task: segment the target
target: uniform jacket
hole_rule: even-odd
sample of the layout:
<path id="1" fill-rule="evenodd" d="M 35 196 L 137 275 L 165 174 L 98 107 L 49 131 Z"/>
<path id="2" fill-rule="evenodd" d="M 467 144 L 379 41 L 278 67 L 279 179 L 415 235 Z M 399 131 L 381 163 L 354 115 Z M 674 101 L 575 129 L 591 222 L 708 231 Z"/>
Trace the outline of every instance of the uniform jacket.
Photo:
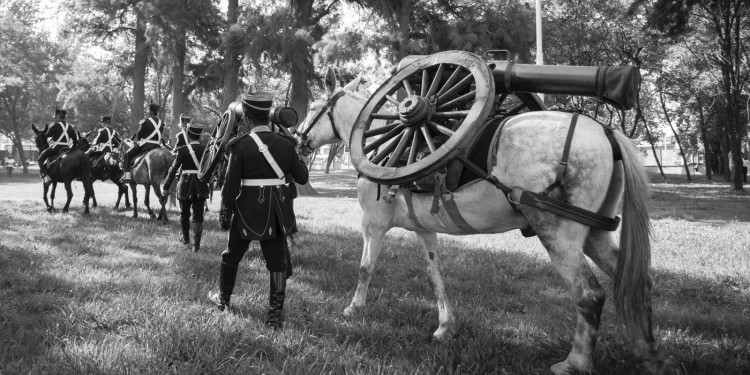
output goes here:
<path id="1" fill-rule="evenodd" d="M 279 186 L 241 186 L 241 179 L 274 179 L 278 177 L 261 152 L 253 139 L 248 135 L 242 135 L 231 144 L 225 183 L 222 192 L 222 207 L 231 209 L 233 214 L 232 230 L 238 230 L 244 240 L 262 240 L 275 238 L 279 235 L 287 236 L 296 233 L 297 229 L 292 199 L 293 193 L 288 184 Z M 295 150 L 294 143 L 286 137 L 270 132 L 266 126 L 253 129 L 268 149 L 283 173 L 287 176 L 287 182 L 294 181 L 304 185 L 308 180 L 308 169 Z M 282 233 L 277 233 L 277 228 L 281 228 Z"/>
<path id="2" fill-rule="evenodd" d="M 50 148 L 57 150 L 64 148 L 73 148 L 78 140 L 78 136 L 72 124 L 69 124 L 64 121 L 58 121 L 50 126 L 45 134 L 48 139 Z M 61 137 L 67 124 L 66 136 Z M 61 142 L 56 145 L 55 142 Z"/>
<path id="3" fill-rule="evenodd" d="M 168 190 L 178 171 L 197 171 L 199 167 L 195 162 L 190 152 L 191 148 L 199 163 L 204 151 L 204 147 L 199 142 L 194 140 L 190 144 L 179 147 L 174 150 L 176 157 L 167 175 L 164 185 L 164 189 Z M 208 197 L 209 191 L 208 184 L 199 180 L 196 173 L 181 173 L 177 186 L 177 198 L 181 200 L 187 200 L 191 201 L 198 200 L 204 200 Z"/>
<path id="4" fill-rule="evenodd" d="M 111 152 L 113 148 L 119 147 L 120 143 L 120 139 L 116 131 L 108 127 L 101 127 L 98 131 L 96 138 L 93 140 L 93 144 L 101 144 L 108 145 L 101 152 Z"/>
<path id="5" fill-rule="evenodd" d="M 163 139 L 162 135 L 165 128 L 165 123 L 160 119 L 156 116 L 152 116 L 144 119 L 139 123 L 139 128 L 133 139 L 135 142 L 143 140 L 154 141 L 159 142 L 159 146 L 163 144 Z M 158 128 L 158 132 L 154 133 L 154 124 L 157 124 Z"/>

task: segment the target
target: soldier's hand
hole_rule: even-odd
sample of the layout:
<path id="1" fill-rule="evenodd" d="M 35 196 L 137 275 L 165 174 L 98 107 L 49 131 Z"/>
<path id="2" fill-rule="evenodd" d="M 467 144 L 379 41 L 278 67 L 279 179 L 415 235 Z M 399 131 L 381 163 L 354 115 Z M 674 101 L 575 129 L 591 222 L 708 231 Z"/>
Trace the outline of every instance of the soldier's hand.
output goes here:
<path id="1" fill-rule="evenodd" d="M 162 192 L 162 196 L 165 197 L 169 195 L 169 191 L 167 189 L 163 189 Z"/>
<path id="2" fill-rule="evenodd" d="M 221 230 L 223 231 L 227 231 L 230 229 L 231 225 L 231 214 L 229 210 L 225 209 L 220 212 L 219 219 L 219 225 Z"/>

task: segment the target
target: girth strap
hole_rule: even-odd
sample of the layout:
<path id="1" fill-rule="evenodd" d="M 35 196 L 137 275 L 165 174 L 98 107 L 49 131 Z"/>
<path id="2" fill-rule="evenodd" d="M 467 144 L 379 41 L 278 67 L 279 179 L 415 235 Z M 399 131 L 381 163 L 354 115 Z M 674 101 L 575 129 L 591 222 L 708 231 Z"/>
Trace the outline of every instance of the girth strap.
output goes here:
<path id="1" fill-rule="evenodd" d="M 560 187 L 563 193 L 563 200 L 564 198 L 565 192 L 562 180 L 566 172 L 568 164 L 569 152 L 576 126 L 579 113 L 575 112 L 572 117 L 563 150 L 563 152 L 560 163 L 558 164 L 555 182 L 546 189 L 543 193 L 545 195 L 549 194 L 555 187 Z"/>

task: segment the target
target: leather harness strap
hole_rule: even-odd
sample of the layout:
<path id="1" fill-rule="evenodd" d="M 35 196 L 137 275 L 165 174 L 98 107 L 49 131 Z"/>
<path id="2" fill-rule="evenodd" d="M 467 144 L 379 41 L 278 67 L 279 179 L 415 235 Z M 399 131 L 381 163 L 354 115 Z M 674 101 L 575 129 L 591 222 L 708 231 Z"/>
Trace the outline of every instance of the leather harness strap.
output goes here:
<path id="1" fill-rule="evenodd" d="M 425 229 L 418 219 L 414 213 L 413 203 L 412 198 L 412 194 L 411 190 L 407 189 L 402 189 L 406 203 L 409 218 L 414 222 L 417 228 L 421 229 Z"/>
<path id="2" fill-rule="evenodd" d="M 544 210 L 567 218 L 591 227 L 602 230 L 612 231 L 616 230 L 620 222 L 620 217 L 611 218 L 570 204 L 561 200 L 555 199 L 543 194 L 535 193 L 515 187 L 509 196 L 515 202 Z"/>
<path id="3" fill-rule="evenodd" d="M 284 174 L 273 157 L 268 149 L 268 146 L 264 144 L 257 134 L 255 132 L 251 132 L 249 135 L 255 142 L 258 146 L 260 151 L 263 155 L 268 163 L 272 168 L 276 174 L 279 179 L 284 179 Z"/>
<path id="4" fill-rule="evenodd" d="M 555 182 L 545 189 L 546 190 L 542 193 L 547 196 L 556 186 L 561 188 L 563 199 L 565 199 L 565 191 L 562 179 L 565 175 L 567 170 L 570 147 L 575 130 L 579 113 L 573 113 L 565 142 L 561 159 L 556 171 L 556 177 Z"/>

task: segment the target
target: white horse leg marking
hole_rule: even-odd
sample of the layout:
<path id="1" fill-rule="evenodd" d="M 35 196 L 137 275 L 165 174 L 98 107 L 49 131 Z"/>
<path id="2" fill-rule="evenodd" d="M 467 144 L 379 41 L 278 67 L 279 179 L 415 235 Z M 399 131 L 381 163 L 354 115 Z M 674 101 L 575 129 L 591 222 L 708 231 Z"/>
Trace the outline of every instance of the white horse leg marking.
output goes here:
<path id="1" fill-rule="evenodd" d="M 550 367 L 554 374 L 573 374 L 581 372 L 586 373 L 593 370 L 593 354 L 602 310 L 605 300 L 605 292 L 596 279 L 585 258 L 582 249 L 588 230 L 584 225 L 560 218 L 553 214 L 526 207 L 520 207 L 529 219 L 539 238 L 547 250 L 555 267 L 570 289 L 571 296 L 576 306 L 577 314 L 577 323 L 571 351 L 565 360 Z"/>
<path id="2" fill-rule="evenodd" d="M 365 307 L 369 284 L 375 267 L 376 262 L 382 248 L 382 241 L 388 228 L 368 223 L 366 213 L 365 215 L 362 232 L 364 241 L 358 283 L 354 296 L 350 304 L 344 311 L 344 316 L 351 316 L 355 314 L 357 310 Z"/>
<path id="3" fill-rule="evenodd" d="M 437 251 L 437 234 L 434 232 L 415 232 L 421 246 L 427 265 L 427 271 L 429 278 L 430 284 L 436 296 L 439 315 L 439 328 L 433 333 L 433 337 L 438 340 L 442 340 L 450 338 L 456 334 L 455 320 L 448 296 L 445 289 L 444 279 L 442 275 L 441 265 L 439 255 Z"/>

